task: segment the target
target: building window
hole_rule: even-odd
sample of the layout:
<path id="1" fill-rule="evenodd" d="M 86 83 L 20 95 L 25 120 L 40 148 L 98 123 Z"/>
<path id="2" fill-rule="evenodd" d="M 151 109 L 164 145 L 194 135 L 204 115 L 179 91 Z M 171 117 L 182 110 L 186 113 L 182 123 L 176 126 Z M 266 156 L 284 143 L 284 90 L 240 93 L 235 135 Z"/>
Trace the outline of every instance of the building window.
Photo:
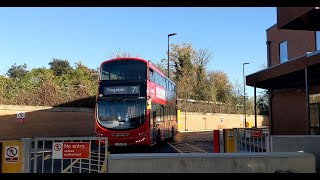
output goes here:
<path id="1" fill-rule="evenodd" d="M 280 43 L 279 46 L 279 48 L 280 52 L 279 50 L 280 58 L 280 63 L 282 63 L 288 60 L 288 56 L 287 45 L 287 41 L 284 41 Z"/>
<path id="2" fill-rule="evenodd" d="M 316 50 L 320 50 L 320 31 L 316 31 Z"/>

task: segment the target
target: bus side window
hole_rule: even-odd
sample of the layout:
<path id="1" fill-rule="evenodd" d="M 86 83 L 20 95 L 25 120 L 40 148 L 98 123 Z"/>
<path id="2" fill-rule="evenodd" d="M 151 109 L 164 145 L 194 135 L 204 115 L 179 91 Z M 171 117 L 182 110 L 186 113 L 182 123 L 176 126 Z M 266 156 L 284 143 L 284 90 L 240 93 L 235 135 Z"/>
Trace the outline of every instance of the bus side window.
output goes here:
<path id="1" fill-rule="evenodd" d="M 150 81 L 155 82 L 154 77 L 154 71 L 151 69 L 149 69 L 149 79 Z"/>
<path id="2" fill-rule="evenodd" d="M 151 127 L 155 127 L 156 125 L 156 113 L 155 104 L 153 103 L 151 103 L 150 115 L 149 118 L 150 116 L 150 121 Z"/>
<path id="3" fill-rule="evenodd" d="M 168 89 L 168 82 L 166 78 L 165 81 L 165 89 Z"/>
<path id="4" fill-rule="evenodd" d="M 161 104 L 160 109 L 161 112 L 160 121 L 162 121 L 164 120 L 164 106 L 162 105 Z"/>
<path id="5" fill-rule="evenodd" d="M 153 113 L 153 117 L 154 127 L 156 123 L 156 116 L 157 118 L 156 113 L 156 111 L 154 109 Z"/>
<path id="6" fill-rule="evenodd" d="M 166 88 L 165 83 L 165 78 L 162 76 L 161 75 L 162 79 L 162 87 L 165 88 Z"/>
<path id="7" fill-rule="evenodd" d="M 165 106 L 164 109 L 164 116 L 165 120 L 168 120 L 168 106 Z"/>
<path id="8" fill-rule="evenodd" d="M 164 115 L 164 110 L 163 105 L 157 105 L 157 121 L 163 121 Z"/>
<path id="9" fill-rule="evenodd" d="M 161 108 L 158 104 L 154 106 L 156 106 L 156 120 L 157 122 L 161 121 Z"/>

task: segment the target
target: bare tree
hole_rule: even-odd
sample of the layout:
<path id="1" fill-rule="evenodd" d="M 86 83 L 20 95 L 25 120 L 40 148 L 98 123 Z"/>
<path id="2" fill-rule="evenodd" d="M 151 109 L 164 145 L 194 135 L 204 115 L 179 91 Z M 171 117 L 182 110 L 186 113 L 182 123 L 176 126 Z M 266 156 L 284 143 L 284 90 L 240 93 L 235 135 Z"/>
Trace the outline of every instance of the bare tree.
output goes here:
<path id="1" fill-rule="evenodd" d="M 212 57 L 212 52 L 209 52 L 208 49 L 201 49 L 195 52 L 195 56 L 193 60 L 193 65 L 195 70 L 196 76 L 196 85 L 194 88 L 194 94 L 193 98 L 197 99 L 198 100 L 208 100 L 209 97 L 210 99 L 210 89 L 207 78 L 207 67 Z"/>
<path id="2" fill-rule="evenodd" d="M 201 67 L 199 66 L 203 67 L 204 70 L 206 70 L 208 65 L 212 58 L 212 54 L 214 54 L 207 49 L 202 49 L 202 48 L 197 51 L 196 50 L 195 56 L 194 60 L 193 58 L 194 64 L 197 67 Z"/>
<path id="3" fill-rule="evenodd" d="M 116 52 L 112 52 L 112 54 L 110 58 L 111 59 L 115 58 L 119 58 L 134 57 L 139 57 L 138 55 L 134 55 L 130 52 L 126 50 L 117 49 L 119 50 Z"/>

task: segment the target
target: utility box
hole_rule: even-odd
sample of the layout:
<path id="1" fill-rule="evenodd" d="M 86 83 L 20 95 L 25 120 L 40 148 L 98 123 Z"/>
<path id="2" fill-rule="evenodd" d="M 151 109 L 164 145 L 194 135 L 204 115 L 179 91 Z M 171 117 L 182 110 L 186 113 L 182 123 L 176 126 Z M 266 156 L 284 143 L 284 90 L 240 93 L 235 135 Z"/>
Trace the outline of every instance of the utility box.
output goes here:
<path id="1" fill-rule="evenodd" d="M 224 129 L 224 152 L 229 153 L 236 152 L 235 147 L 235 138 L 234 129 Z"/>
<path id="2" fill-rule="evenodd" d="M 2 141 L 1 144 L 2 144 L 1 151 L 2 149 L 1 156 L 1 173 L 21 173 L 22 169 L 22 144 L 20 141 L 14 140 L 12 141 Z"/>

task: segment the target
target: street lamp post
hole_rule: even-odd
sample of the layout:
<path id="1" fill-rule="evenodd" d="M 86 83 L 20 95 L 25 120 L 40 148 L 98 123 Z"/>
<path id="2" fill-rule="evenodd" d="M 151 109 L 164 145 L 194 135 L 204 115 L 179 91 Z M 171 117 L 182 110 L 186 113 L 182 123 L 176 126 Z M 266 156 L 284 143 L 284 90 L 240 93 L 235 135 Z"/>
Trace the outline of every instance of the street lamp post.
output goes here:
<path id="1" fill-rule="evenodd" d="M 167 66 L 168 70 L 168 79 L 169 77 L 169 55 L 170 57 L 169 52 L 169 48 L 170 50 L 169 43 L 169 37 L 171 36 L 178 35 L 175 33 L 170 33 L 172 34 L 168 34 L 168 62 Z"/>
<path id="2" fill-rule="evenodd" d="M 246 64 L 250 64 L 248 63 L 243 63 L 243 76 L 244 90 L 244 107 L 243 105 L 244 109 L 244 125 L 246 128 L 246 105 L 245 98 L 246 100 L 245 89 L 246 84 L 245 77 L 244 67 Z"/>

